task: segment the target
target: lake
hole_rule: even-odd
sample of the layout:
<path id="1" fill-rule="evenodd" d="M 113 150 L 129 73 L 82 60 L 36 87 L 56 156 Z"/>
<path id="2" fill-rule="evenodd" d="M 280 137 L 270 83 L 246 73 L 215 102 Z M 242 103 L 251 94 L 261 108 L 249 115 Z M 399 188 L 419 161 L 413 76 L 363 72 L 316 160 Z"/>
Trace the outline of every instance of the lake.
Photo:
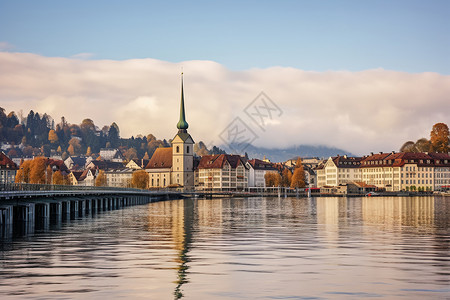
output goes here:
<path id="1" fill-rule="evenodd" d="M 259 198 L 187 199 L 152 203 L 97 214 L 56 224 L 37 226 L 32 234 L 20 234 L 19 230 L 11 237 L 0 240 L 0 299 L 259 299 L 356 299 L 369 298 L 404 299 L 450 299 L 450 230 L 450 197 L 430 197 L 316 198 Z"/>

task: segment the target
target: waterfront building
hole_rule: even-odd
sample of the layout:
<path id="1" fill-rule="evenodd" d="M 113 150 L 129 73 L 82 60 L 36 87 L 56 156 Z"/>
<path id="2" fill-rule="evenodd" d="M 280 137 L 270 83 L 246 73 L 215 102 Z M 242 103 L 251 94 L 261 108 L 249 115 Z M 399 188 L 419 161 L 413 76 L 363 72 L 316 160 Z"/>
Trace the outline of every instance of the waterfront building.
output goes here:
<path id="1" fill-rule="evenodd" d="M 73 156 L 69 156 L 64 162 L 64 163 L 69 170 L 84 170 L 87 164 L 92 161 L 92 157 Z"/>
<path id="2" fill-rule="evenodd" d="M 127 168 L 122 168 L 120 169 L 112 169 L 105 171 L 106 179 L 106 185 L 109 187 L 130 188 L 131 187 L 132 175 L 135 170 Z"/>
<path id="3" fill-rule="evenodd" d="M 433 159 L 434 163 L 434 182 L 433 186 L 434 190 L 438 191 L 443 190 L 450 190 L 450 155 L 443 153 L 427 153 Z"/>
<path id="4" fill-rule="evenodd" d="M 359 167 L 361 162 L 362 157 L 348 157 L 347 155 L 339 156 L 331 157 L 325 162 L 325 164 L 316 168 L 317 176 L 317 187 L 322 187 L 326 186 L 335 187 L 353 181 L 361 181 L 361 176 Z"/>
<path id="5" fill-rule="evenodd" d="M 274 171 L 278 172 L 278 169 L 274 168 L 272 164 L 262 160 L 257 159 L 254 159 L 247 161 L 246 166 L 248 170 L 248 187 L 266 187 L 265 180 L 265 174 L 270 171 Z"/>
<path id="6" fill-rule="evenodd" d="M 198 188 L 205 190 L 219 190 L 223 191 L 234 190 L 242 190 L 248 188 L 248 169 L 243 159 L 240 155 L 235 155 L 222 154 L 218 155 L 206 155 L 201 158 L 197 171 L 198 171 Z"/>
<path id="7" fill-rule="evenodd" d="M 16 174 L 18 169 L 17 165 L 5 154 L 1 151 L 0 152 L 0 184 L 5 184 L 14 183 L 15 181 Z"/>
<path id="8" fill-rule="evenodd" d="M 408 152 L 404 153 L 384 153 L 380 152 L 379 154 L 371 154 L 370 156 L 364 157 L 361 163 L 361 169 L 362 179 L 365 183 L 376 186 L 387 191 L 418 190 L 422 190 L 429 191 L 433 190 L 434 182 L 434 160 L 426 153 L 412 153 Z"/>
<path id="9" fill-rule="evenodd" d="M 172 140 L 172 147 L 162 148 L 157 148 L 145 169 L 149 174 L 149 184 L 150 188 L 177 187 L 182 187 L 186 189 L 193 189 L 195 184 L 194 179 L 194 141 L 188 132 L 187 133 L 188 125 L 185 115 L 184 96 L 183 78 L 182 76 L 181 85 L 180 119 L 177 125 L 178 132 Z"/>
<path id="10" fill-rule="evenodd" d="M 96 171 L 92 169 L 84 169 L 86 170 L 78 171 L 72 171 L 68 174 L 69 182 L 72 185 L 85 186 L 95 186 L 95 183 Z"/>

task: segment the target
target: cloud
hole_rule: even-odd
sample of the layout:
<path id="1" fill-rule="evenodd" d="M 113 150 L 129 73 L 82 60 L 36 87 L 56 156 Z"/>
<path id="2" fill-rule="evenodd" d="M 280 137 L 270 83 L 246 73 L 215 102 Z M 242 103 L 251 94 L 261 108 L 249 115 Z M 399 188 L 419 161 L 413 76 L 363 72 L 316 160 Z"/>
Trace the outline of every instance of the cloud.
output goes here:
<path id="1" fill-rule="evenodd" d="M 15 47 L 11 44 L 7 42 L 4 42 L 0 41 L 0 51 L 10 51 L 14 49 Z"/>
<path id="2" fill-rule="evenodd" d="M 171 138 L 175 135 L 179 112 L 180 90 L 180 69 L 184 68 L 186 114 L 190 132 L 195 141 L 220 144 L 219 135 L 236 117 L 240 117 L 258 136 L 253 144 L 268 147 L 290 146 L 303 144 L 335 146 L 357 154 L 365 154 L 372 152 L 398 150 L 404 141 L 428 137 L 433 124 L 439 122 L 450 123 L 450 76 L 433 73 L 408 73 L 379 69 L 356 72 L 340 71 L 314 72 L 291 68 L 277 67 L 239 71 L 232 71 L 217 63 L 209 61 L 187 61 L 180 63 L 172 63 L 153 59 L 136 59 L 121 61 L 45 57 L 33 54 L 0 52 L 0 104 L 8 111 L 23 110 L 25 115 L 30 109 L 51 115 L 58 122 L 62 115 L 71 123 L 79 123 L 85 118 L 92 118 L 97 126 L 109 125 L 114 121 L 119 125 L 122 137 L 152 133 L 159 138 Z M 282 115 L 267 121 L 264 128 L 258 127 L 243 111 L 263 90 L 282 111 Z"/>
<path id="3" fill-rule="evenodd" d="M 92 53 L 77 53 L 79 54 L 72 55 L 71 58 L 75 59 L 79 59 L 83 60 L 92 58 L 95 55 Z"/>

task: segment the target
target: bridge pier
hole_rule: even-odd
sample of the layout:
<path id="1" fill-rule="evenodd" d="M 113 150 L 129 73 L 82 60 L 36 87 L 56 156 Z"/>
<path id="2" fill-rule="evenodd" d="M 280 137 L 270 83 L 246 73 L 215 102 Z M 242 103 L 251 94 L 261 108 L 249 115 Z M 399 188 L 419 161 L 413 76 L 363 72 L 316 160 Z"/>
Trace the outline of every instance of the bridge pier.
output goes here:
<path id="1" fill-rule="evenodd" d="M 0 207 L 0 225 L 9 225 L 13 223 L 13 206 L 4 206 Z"/>
<path id="2" fill-rule="evenodd" d="M 56 202 L 50 203 L 50 218 L 56 222 L 56 223 L 60 223 L 62 220 L 62 203 L 63 202 L 60 201 Z"/>
<path id="3" fill-rule="evenodd" d="M 70 203 L 70 218 L 78 218 L 79 204 L 77 200 L 71 200 Z"/>
<path id="4" fill-rule="evenodd" d="M 69 201 L 62 201 L 61 204 L 61 211 L 62 219 L 65 220 L 70 219 L 71 209 L 71 202 Z"/>

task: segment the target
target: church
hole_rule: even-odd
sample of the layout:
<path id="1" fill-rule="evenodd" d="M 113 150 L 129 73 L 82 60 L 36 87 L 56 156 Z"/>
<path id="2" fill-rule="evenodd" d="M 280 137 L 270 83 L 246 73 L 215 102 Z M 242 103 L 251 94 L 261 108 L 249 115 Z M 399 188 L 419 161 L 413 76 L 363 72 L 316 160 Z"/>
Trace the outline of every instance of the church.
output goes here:
<path id="1" fill-rule="evenodd" d="M 194 142 L 188 131 L 187 133 L 188 125 L 185 115 L 183 81 L 183 74 L 181 74 L 181 91 L 180 118 L 177 127 L 178 131 L 172 141 L 172 147 L 161 148 L 157 148 L 154 153 L 149 162 L 145 168 L 149 175 L 149 188 L 182 187 L 186 189 L 194 189 Z"/>

